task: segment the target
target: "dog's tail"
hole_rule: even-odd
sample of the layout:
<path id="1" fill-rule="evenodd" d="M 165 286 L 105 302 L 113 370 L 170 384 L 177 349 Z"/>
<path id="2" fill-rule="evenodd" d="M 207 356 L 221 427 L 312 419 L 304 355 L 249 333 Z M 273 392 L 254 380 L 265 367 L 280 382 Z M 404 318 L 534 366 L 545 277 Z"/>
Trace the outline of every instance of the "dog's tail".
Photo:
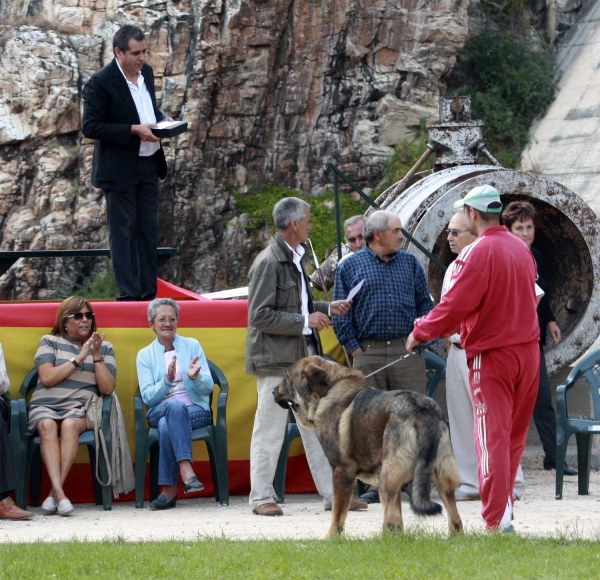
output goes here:
<path id="1" fill-rule="evenodd" d="M 432 476 L 437 457 L 439 441 L 439 433 L 434 429 L 428 429 L 425 425 L 420 425 L 418 419 L 415 426 L 416 432 L 416 449 L 410 503 L 412 510 L 418 515 L 425 515 L 429 516 L 441 514 L 443 506 L 430 500 Z"/>

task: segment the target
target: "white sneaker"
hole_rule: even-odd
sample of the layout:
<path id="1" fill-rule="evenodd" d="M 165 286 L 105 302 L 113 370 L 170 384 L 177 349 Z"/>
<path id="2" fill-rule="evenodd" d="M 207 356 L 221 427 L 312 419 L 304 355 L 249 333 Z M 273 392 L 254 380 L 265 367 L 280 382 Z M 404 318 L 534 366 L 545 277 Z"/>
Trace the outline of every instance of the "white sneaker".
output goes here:
<path id="1" fill-rule="evenodd" d="M 41 510 L 44 515 L 54 515 L 57 511 L 57 505 L 55 500 L 52 496 L 48 496 L 43 503 L 41 507 Z"/>
<path id="2" fill-rule="evenodd" d="M 65 516 L 69 514 L 74 511 L 74 508 L 72 504 L 69 499 L 65 498 L 58 503 L 57 509 L 60 516 Z"/>

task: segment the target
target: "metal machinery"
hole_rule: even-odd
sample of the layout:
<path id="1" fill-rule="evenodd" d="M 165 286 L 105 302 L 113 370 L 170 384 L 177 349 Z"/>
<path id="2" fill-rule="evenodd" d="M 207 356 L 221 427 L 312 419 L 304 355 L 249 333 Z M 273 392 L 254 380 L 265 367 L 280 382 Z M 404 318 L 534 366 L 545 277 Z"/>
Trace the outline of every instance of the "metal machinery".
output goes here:
<path id="1" fill-rule="evenodd" d="M 546 347 L 549 374 L 558 371 L 581 356 L 598 337 L 600 329 L 600 223 L 597 216 L 583 200 L 560 184 L 539 174 L 502 168 L 485 147 L 482 132 L 484 122 L 471 120 L 470 97 L 455 97 L 450 99 L 442 98 L 439 107 L 441 121 L 428 123 L 429 135 L 428 149 L 406 177 L 380 195 L 376 202 L 381 207 L 399 216 L 405 229 L 427 250 L 445 264 L 450 264 L 455 257 L 449 251 L 445 230 L 453 212 L 453 204 L 475 186 L 490 184 L 500 192 L 504 205 L 517 199 L 532 202 L 538 214 L 534 246 L 542 252 L 546 261 L 553 290 L 551 305 L 563 334 L 563 340 L 555 347 Z M 439 300 L 444 272 L 407 238 L 404 249 L 415 255 L 427 274 L 429 286 L 435 300 Z M 434 169 L 418 175 L 417 170 L 430 154 L 436 155 Z M 483 154 L 493 165 L 477 164 L 478 154 Z"/>

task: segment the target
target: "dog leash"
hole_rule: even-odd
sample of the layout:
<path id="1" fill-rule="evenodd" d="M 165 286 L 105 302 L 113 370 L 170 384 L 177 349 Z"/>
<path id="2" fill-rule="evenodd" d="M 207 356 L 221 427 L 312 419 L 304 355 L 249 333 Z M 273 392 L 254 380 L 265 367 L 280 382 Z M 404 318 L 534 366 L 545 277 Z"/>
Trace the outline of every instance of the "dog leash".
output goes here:
<path id="1" fill-rule="evenodd" d="M 366 379 L 386 369 L 403 360 L 407 359 L 407 358 L 417 353 L 413 352 L 412 353 L 408 353 L 402 357 L 393 361 L 382 367 L 365 376 L 364 378 Z"/>

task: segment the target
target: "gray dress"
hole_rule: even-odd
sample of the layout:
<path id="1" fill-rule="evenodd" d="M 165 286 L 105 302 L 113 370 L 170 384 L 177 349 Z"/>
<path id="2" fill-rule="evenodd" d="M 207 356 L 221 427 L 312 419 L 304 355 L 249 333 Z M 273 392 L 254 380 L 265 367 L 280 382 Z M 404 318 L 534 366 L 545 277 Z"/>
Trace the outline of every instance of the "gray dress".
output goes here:
<path id="1" fill-rule="evenodd" d="M 91 348 L 87 357 L 80 366 L 66 379 L 52 387 L 46 388 L 39 379 L 31 398 L 28 409 L 28 434 L 34 434 L 40 421 L 44 419 L 51 419 L 58 421 L 68 418 L 80 418 L 85 416 L 84 407 L 91 395 L 98 393 L 92 353 Z M 80 353 L 79 340 L 65 336 L 58 336 L 46 335 L 41 338 L 34 362 L 36 368 L 45 363 L 50 363 L 56 366 L 63 364 Z M 101 353 L 111 374 L 116 377 L 116 362 L 112 344 L 105 341 L 101 347 Z"/>

